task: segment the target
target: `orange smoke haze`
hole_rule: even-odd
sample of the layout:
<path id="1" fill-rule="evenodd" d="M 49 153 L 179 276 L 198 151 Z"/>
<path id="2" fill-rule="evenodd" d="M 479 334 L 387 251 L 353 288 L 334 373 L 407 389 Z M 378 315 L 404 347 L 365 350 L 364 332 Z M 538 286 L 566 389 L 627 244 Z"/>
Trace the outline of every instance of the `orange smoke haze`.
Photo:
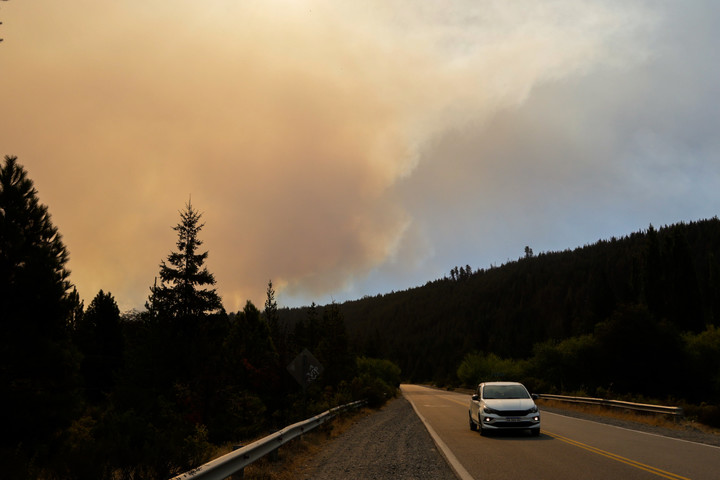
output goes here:
<path id="1" fill-rule="evenodd" d="M 649 58 L 642 38 L 659 21 L 656 15 L 626 2 L 572 1 L 541 2 L 261 1 L 68 1 L 4 2 L 0 15 L 4 21 L 0 51 L 0 148 L 27 168 L 71 252 L 72 280 L 87 304 L 100 289 L 112 292 L 123 309 L 142 307 L 161 261 L 174 249 L 178 212 L 190 198 L 206 222 L 201 236 L 227 310 L 236 311 L 249 299 L 262 306 L 268 279 L 272 279 L 281 298 L 325 302 L 385 266 L 416 268 L 442 248 L 422 238 L 427 229 L 399 189 L 400 184 L 420 198 L 425 187 L 411 181 L 421 162 L 442 173 L 448 156 L 437 149 L 447 132 L 479 131 L 499 112 L 521 108 L 539 85 L 585 76 L 598 69 L 621 69 Z M 492 171 L 477 157 L 465 174 L 493 186 Z M 533 159 L 518 158 L 514 171 Z"/>

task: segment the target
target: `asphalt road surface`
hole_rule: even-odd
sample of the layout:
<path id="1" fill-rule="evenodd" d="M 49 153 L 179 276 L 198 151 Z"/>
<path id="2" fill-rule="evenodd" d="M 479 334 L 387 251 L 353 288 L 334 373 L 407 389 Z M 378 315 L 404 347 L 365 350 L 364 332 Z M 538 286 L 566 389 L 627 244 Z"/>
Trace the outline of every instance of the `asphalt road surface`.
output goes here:
<path id="1" fill-rule="evenodd" d="M 609 479 L 628 480 L 665 478 L 675 480 L 720 480 L 720 447 L 713 446 L 650 434 L 547 412 L 541 411 L 541 435 L 533 438 L 526 432 L 503 433 L 485 437 L 469 429 L 468 418 L 469 395 L 413 385 L 401 385 L 403 394 L 413 407 L 461 480 L 482 479 L 505 480 L 524 478 L 531 479 Z"/>

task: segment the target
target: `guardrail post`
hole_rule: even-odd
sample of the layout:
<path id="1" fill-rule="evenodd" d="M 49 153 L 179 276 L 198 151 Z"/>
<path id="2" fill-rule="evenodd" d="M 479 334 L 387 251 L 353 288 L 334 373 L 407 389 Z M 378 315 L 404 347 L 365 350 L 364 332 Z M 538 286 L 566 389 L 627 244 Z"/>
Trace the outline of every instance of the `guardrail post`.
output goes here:
<path id="1" fill-rule="evenodd" d="M 244 468 L 242 468 L 229 477 L 230 480 L 244 480 Z M 240 444 L 238 445 L 233 445 L 232 450 L 234 451 L 243 447 L 244 445 Z"/>
<path id="2" fill-rule="evenodd" d="M 679 423 L 684 417 L 684 411 L 681 407 L 677 407 L 676 413 L 673 416 L 674 423 Z"/>

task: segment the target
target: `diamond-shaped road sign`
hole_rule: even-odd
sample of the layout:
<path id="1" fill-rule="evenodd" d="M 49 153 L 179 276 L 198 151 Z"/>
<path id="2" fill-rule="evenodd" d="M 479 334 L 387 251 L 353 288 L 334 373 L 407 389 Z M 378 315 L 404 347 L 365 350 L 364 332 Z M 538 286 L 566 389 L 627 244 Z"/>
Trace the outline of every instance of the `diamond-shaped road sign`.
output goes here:
<path id="1" fill-rule="evenodd" d="M 320 363 L 307 349 L 303 349 L 303 351 L 286 367 L 290 373 L 303 388 L 305 388 L 323 372 L 324 368 Z"/>

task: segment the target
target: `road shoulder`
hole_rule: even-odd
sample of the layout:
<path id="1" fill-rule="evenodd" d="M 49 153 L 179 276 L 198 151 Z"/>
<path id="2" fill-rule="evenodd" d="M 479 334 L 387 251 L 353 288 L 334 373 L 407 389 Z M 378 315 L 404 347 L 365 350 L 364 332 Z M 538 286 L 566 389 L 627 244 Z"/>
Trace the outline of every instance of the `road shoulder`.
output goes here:
<path id="1" fill-rule="evenodd" d="M 319 480 L 355 480 L 375 479 L 380 480 L 423 480 L 430 478 L 441 480 L 458 480 L 439 451 L 430 435 L 408 401 L 403 396 L 391 400 L 380 410 L 362 419 L 355 425 L 329 443 L 322 451 L 304 466 L 297 478 Z"/>

